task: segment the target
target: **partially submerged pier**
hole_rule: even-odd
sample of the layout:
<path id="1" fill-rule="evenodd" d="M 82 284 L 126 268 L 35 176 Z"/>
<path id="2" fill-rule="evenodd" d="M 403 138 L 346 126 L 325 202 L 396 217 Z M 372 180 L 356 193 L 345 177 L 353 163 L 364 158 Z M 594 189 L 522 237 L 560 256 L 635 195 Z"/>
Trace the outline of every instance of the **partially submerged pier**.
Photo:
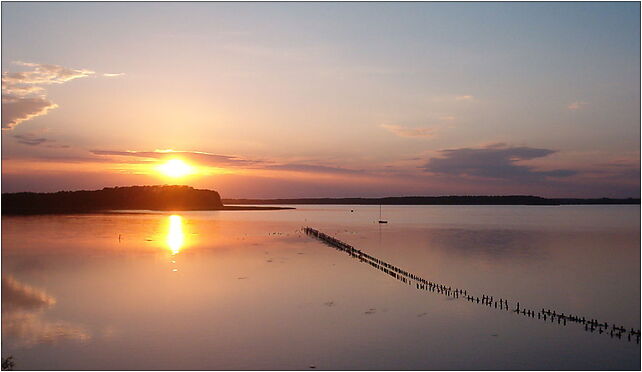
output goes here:
<path id="1" fill-rule="evenodd" d="M 614 339 L 625 339 L 630 342 L 634 339 L 639 345 L 640 339 L 640 329 L 630 328 L 574 314 L 561 312 L 555 310 L 542 308 L 536 310 L 523 307 L 517 302 L 484 294 L 480 296 L 471 294 L 467 289 L 458 288 L 427 280 L 415 274 L 411 273 L 373 256 L 342 241 L 310 227 L 304 227 L 303 231 L 307 234 L 338 250 L 346 253 L 352 257 L 365 263 L 408 285 L 415 286 L 417 290 L 427 291 L 457 299 L 461 299 L 488 307 L 516 314 L 546 322 L 556 323 L 561 326 L 565 326 L 570 323 L 582 326 L 586 332 L 607 335 Z"/>

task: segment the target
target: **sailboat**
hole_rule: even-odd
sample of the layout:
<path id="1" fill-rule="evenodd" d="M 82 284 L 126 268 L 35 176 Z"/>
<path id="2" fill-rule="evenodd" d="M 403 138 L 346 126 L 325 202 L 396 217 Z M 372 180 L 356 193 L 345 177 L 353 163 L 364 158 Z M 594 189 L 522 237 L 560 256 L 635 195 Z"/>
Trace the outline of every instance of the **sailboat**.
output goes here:
<path id="1" fill-rule="evenodd" d="M 381 214 L 381 203 L 380 206 L 380 214 L 378 223 L 381 224 L 385 224 L 389 222 L 387 220 L 383 220 Z"/>

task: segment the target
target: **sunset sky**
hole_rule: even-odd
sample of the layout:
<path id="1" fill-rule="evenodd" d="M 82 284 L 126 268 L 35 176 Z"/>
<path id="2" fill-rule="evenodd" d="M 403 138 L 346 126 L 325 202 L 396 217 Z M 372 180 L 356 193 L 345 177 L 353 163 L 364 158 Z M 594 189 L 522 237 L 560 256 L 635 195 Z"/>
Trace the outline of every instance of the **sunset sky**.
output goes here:
<path id="1" fill-rule="evenodd" d="M 640 3 L 6 3 L 2 4 L 2 191 L 58 191 L 147 184 L 184 184 L 217 190 L 224 197 L 321 197 L 483 194 L 531 194 L 556 197 L 640 197 Z M 158 169 L 169 159 L 181 159 L 190 169 L 174 179 Z"/>

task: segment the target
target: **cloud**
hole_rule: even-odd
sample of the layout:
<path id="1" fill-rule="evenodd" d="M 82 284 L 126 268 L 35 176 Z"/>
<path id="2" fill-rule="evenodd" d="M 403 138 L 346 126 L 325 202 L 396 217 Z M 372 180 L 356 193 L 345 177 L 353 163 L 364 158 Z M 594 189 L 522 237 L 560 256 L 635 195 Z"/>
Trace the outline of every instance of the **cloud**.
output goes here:
<path id="1" fill-rule="evenodd" d="M 76 79 L 91 76 L 95 72 L 84 69 L 74 69 L 52 64 L 41 64 L 26 62 L 14 62 L 15 64 L 32 69 L 27 71 L 2 73 L 2 129 L 10 130 L 22 122 L 44 115 L 50 110 L 59 107 L 47 98 L 44 86 L 64 83 Z"/>
<path id="2" fill-rule="evenodd" d="M 470 95 L 459 95 L 461 96 L 456 96 L 455 99 L 457 101 L 469 101 L 474 99 L 474 96 Z"/>
<path id="3" fill-rule="evenodd" d="M 516 164 L 521 161 L 545 157 L 557 151 L 548 149 L 525 147 L 509 147 L 503 144 L 496 144 L 480 148 L 469 148 L 440 150 L 441 157 L 432 157 L 422 168 L 426 171 L 436 174 L 458 176 L 467 176 L 498 179 L 510 179 L 524 181 L 530 181 L 552 177 L 566 177 L 577 173 L 571 170 L 561 170 L 539 171 L 530 166 Z"/>
<path id="4" fill-rule="evenodd" d="M 44 91 L 44 88 L 38 86 L 20 85 L 16 85 L 12 86 L 7 83 L 3 83 L 3 91 L 8 95 L 17 96 L 19 97 L 37 93 Z"/>
<path id="5" fill-rule="evenodd" d="M 2 94 L 2 118 L 1 125 L 2 129 L 12 129 L 22 122 L 45 114 L 51 109 L 57 108 L 59 106 L 44 97 L 26 97 L 8 94 Z"/>
<path id="6" fill-rule="evenodd" d="M 573 102 L 568 105 L 567 108 L 568 109 L 573 111 L 578 110 L 589 104 L 587 102 L 579 101 L 575 101 L 577 102 Z"/>
<path id="7" fill-rule="evenodd" d="M 125 75 L 125 73 L 103 73 L 102 76 L 107 77 L 117 77 Z"/>
<path id="8" fill-rule="evenodd" d="M 363 170 L 355 170 L 343 168 L 308 164 L 289 164 L 271 165 L 263 167 L 265 169 L 277 170 L 294 171 L 310 173 L 315 173 L 354 174 L 363 173 Z"/>
<path id="9" fill-rule="evenodd" d="M 477 101 L 477 97 L 471 94 L 438 94 L 436 95 L 428 96 L 431 101 L 448 105 L 460 105 L 464 103 L 468 102 L 472 103 Z"/>
<path id="10" fill-rule="evenodd" d="M 57 144 L 55 140 L 43 137 L 39 137 L 32 133 L 25 133 L 27 134 L 19 135 L 17 134 L 13 136 L 16 139 L 17 143 L 29 146 L 38 146 L 42 145 L 48 148 L 70 148 L 70 146 L 62 144 Z"/>
<path id="11" fill-rule="evenodd" d="M 41 85 L 60 84 L 71 80 L 88 76 L 95 73 L 94 71 L 83 69 L 78 69 L 66 68 L 60 65 L 31 63 L 17 61 L 15 64 L 27 67 L 32 67 L 33 69 L 29 71 L 19 72 L 4 72 L 2 75 L 2 82 L 10 88 L 14 86 L 24 85 L 28 84 L 33 85 Z"/>
<path id="12" fill-rule="evenodd" d="M 33 134 L 29 133 L 22 135 L 17 134 L 13 136 L 17 141 L 18 143 L 30 146 L 36 146 L 40 145 L 44 143 L 52 142 L 56 142 L 53 140 L 42 137 L 38 137 Z"/>
<path id="13" fill-rule="evenodd" d="M 219 155 L 205 152 L 193 151 L 156 150 L 154 151 L 121 151 L 99 150 L 92 150 L 91 153 L 95 155 L 110 156 L 120 156 L 137 157 L 153 159 L 165 159 L 178 156 L 187 160 L 192 160 L 204 165 L 217 166 L 246 166 L 261 163 L 261 161 L 243 159 L 235 156 Z"/>
<path id="14" fill-rule="evenodd" d="M 185 160 L 190 160 L 200 165 L 219 167 L 244 167 L 257 169 L 311 173 L 342 174 L 357 174 L 362 173 L 364 171 L 330 166 L 300 163 L 285 163 L 277 164 L 273 161 L 251 160 L 235 156 L 221 155 L 198 151 L 182 151 L 166 150 L 144 151 L 123 151 L 101 150 L 90 150 L 92 154 L 100 156 L 111 156 L 132 157 L 163 160 L 175 157 L 179 157 Z"/>
<path id="15" fill-rule="evenodd" d="M 382 124 L 381 127 L 400 137 L 425 138 L 430 138 L 434 137 L 436 130 L 435 128 L 423 127 L 416 127 L 414 128 L 410 127 L 406 127 L 398 125 Z"/>

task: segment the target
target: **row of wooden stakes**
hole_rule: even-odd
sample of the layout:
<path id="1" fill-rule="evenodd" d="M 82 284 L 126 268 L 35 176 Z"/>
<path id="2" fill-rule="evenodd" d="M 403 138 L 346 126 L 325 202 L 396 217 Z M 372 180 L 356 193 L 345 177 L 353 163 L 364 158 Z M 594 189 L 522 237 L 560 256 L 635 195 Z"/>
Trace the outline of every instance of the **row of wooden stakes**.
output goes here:
<path id="1" fill-rule="evenodd" d="M 306 234 L 314 237 L 332 247 L 348 254 L 352 257 L 358 259 L 404 283 L 410 285 L 414 284 L 418 290 L 428 291 L 455 298 L 461 298 L 473 303 L 481 304 L 500 310 L 511 311 L 508 300 L 486 295 L 480 297 L 469 295 L 467 290 L 449 286 L 424 279 L 418 276 L 370 255 L 338 239 L 310 227 L 304 227 L 303 230 Z M 524 316 L 541 320 L 553 323 L 557 321 L 558 325 L 566 326 L 568 322 L 583 324 L 586 332 L 596 332 L 600 334 L 608 334 L 612 338 L 622 339 L 622 335 L 627 335 L 627 340 L 632 342 L 632 336 L 636 337 L 636 342 L 640 343 L 640 329 L 627 328 L 607 323 L 577 315 L 561 313 L 554 310 L 542 308 L 538 311 L 522 308 L 519 302 L 516 302 L 512 312 Z"/>

